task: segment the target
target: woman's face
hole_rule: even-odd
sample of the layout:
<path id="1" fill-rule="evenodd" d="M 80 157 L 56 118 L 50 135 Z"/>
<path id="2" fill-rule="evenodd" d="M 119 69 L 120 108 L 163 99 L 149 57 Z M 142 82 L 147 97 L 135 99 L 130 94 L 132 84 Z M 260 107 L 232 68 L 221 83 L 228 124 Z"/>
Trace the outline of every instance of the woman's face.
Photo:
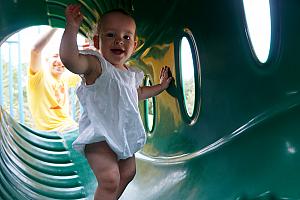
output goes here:
<path id="1" fill-rule="evenodd" d="M 48 62 L 49 62 L 50 66 L 50 70 L 51 74 L 55 77 L 59 77 L 65 72 L 65 68 L 58 55 L 55 55 L 51 57 Z"/>

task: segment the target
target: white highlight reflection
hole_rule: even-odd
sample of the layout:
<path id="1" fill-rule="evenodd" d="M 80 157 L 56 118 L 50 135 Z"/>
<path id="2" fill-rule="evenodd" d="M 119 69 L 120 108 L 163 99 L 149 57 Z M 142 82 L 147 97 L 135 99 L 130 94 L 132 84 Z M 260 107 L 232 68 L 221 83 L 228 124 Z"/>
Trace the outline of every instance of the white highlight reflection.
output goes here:
<path id="1" fill-rule="evenodd" d="M 248 30 L 254 51 L 255 51 L 257 57 L 261 63 L 265 63 L 267 60 L 269 55 L 271 39 L 271 24 L 270 9 L 269 0 L 243 0 L 245 13 L 247 22 Z"/>
<path id="2" fill-rule="evenodd" d="M 287 149 L 288 153 L 293 154 L 297 153 L 296 152 L 296 149 L 291 143 L 287 141 L 286 144 Z"/>

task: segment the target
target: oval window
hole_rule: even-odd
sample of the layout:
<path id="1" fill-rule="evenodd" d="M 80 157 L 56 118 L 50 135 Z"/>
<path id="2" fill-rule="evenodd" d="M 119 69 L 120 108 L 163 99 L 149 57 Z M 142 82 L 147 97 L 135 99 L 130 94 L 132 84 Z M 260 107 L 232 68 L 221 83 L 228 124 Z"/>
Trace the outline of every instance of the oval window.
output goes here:
<path id="1" fill-rule="evenodd" d="M 186 111 L 189 117 L 193 117 L 192 116 L 194 112 L 195 102 L 195 71 L 194 62 L 191 48 L 190 43 L 187 37 L 185 36 L 181 38 L 180 47 L 180 62 L 181 76 L 183 92 L 184 102 Z"/>
<path id="2" fill-rule="evenodd" d="M 270 50 L 271 38 L 271 24 L 270 9 L 269 0 L 243 0 L 245 14 L 248 34 L 250 38 L 251 44 L 254 52 L 258 59 L 261 63 L 265 63 L 268 59 Z"/>
<path id="3" fill-rule="evenodd" d="M 155 107 L 155 97 L 150 97 L 152 98 L 149 98 L 144 101 L 145 117 L 145 128 L 148 133 L 149 133 L 153 132 L 155 123 L 156 110 Z M 147 86 L 151 86 L 152 84 L 151 80 L 150 79 L 147 75 L 144 81 L 144 85 Z"/>

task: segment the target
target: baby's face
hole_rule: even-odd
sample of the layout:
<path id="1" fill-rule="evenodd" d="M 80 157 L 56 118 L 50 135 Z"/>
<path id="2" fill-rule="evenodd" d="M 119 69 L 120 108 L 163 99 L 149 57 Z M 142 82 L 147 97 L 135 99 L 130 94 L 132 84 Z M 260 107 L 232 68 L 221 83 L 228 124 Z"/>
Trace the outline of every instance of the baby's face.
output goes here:
<path id="1" fill-rule="evenodd" d="M 136 26 L 134 20 L 128 16 L 118 12 L 113 12 L 106 15 L 102 23 L 100 39 L 99 44 L 100 50 L 104 58 L 109 62 L 115 66 L 122 68 L 124 64 L 130 57 L 133 53 L 137 43 L 135 40 L 135 36 Z"/>

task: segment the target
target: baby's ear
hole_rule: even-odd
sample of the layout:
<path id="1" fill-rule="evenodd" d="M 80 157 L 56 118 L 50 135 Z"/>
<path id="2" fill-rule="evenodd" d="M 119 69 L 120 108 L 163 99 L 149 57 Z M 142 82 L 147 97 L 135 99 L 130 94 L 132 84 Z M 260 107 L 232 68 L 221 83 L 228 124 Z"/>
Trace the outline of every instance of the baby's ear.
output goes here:
<path id="1" fill-rule="evenodd" d="M 95 48 L 99 50 L 99 35 L 94 35 L 93 39 L 94 45 Z"/>
<path id="2" fill-rule="evenodd" d="M 137 35 L 135 38 L 135 44 L 134 53 L 138 51 L 143 47 L 144 43 L 144 39 L 143 38 L 139 38 Z"/>
<path id="3" fill-rule="evenodd" d="M 137 37 L 134 41 L 134 50 L 136 50 L 138 46 L 139 43 Z"/>

